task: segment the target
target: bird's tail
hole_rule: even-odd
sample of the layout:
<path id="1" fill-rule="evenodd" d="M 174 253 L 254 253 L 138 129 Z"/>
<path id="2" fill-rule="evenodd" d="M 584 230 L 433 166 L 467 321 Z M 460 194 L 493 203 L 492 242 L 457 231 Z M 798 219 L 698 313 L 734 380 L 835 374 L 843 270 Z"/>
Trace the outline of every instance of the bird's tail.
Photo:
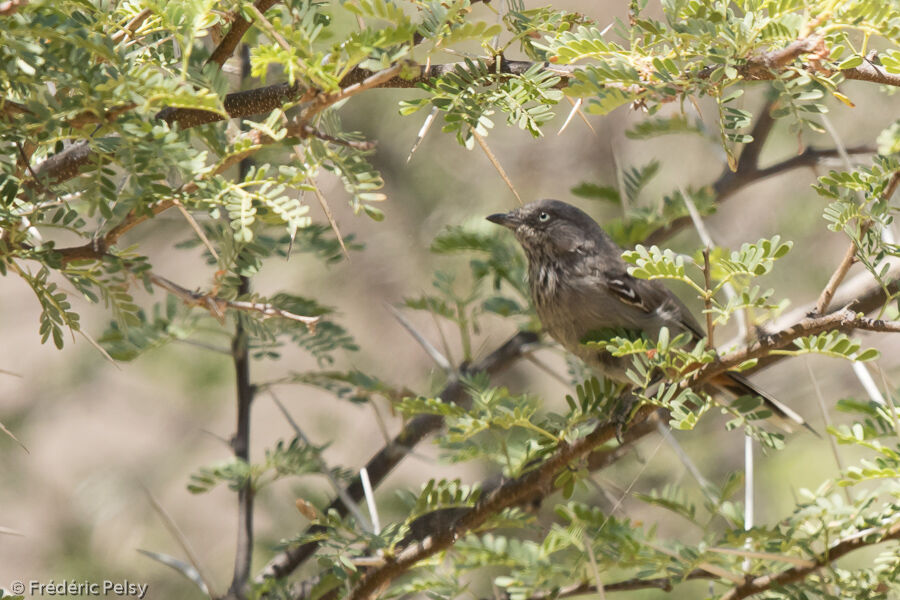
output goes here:
<path id="1" fill-rule="evenodd" d="M 723 381 L 716 381 L 714 386 L 734 396 L 752 395 L 761 398 L 765 406 L 773 413 L 776 424 L 791 433 L 799 425 L 804 427 L 816 435 L 819 435 L 799 414 L 764 391 L 755 386 L 743 376 L 733 372 L 727 372 Z"/>

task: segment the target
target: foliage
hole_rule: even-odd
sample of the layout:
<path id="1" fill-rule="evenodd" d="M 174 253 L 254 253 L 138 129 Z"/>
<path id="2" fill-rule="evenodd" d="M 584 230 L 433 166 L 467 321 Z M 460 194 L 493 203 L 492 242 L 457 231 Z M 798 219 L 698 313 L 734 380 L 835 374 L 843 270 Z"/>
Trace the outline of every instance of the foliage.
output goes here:
<path id="1" fill-rule="evenodd" d="M 245 502 L 276 480 L 324 475 L 347 490 L 330 506 L 311 506 L 305 531 L 291 524 L 282 549 L 263 549 L 270 555 L 305 547 L 315 549 L 315 574 L 298 595 L 314 600 L 332 592 L 359 598 L 374 579 L 385 598 L 421 593 L 432 598 L 504 595 L 513 600 L 556 597 L 574 584 L 577 590 L 687 587 L 692 579 L 711 579 L 716 594 L 761 581 L 768 598 L 833 597 L 880 598 L 896 592 L 900 563 L 894 545 L 865 567 L 832 562 L 846 551 L 900 539 L 898 416 L 895 402 L 842 401 L 848 421 L 829 428 L 828 435 L 860 456 L 813 490 L 799 490 L 792 510 L 767 524 L 745 527 L 746 508 L 735 497 L 743 478 L 733 472 L 697 491 L 674 480 L 634 497 L 685 522 L 691 535 L 676 539 L 618 511 L 626 493 L 610 507 L 598 505 L 591 459 L 619 459 L 623 433 L 634 432 L 651 407 L 661 409 L 671 428 L 688 432 L 711 412 L 773 450 L 784 442 L 761 423 L 770 414 L 751 396 L 724 403 L 702 384 L 722 355 L 737 355 L 735 372 L 757 368 L 758 360 L 813 353 L 860 363 L 881 358 L 839 323 L 745 356 L 746 339 L 712 348 L 713 332 L 740 319 L 759 325 L 785 307 L 771 274 L 793 247 L 777 233 L 733 251 L 714 247 L 687 256 L 649 242 L 714 212 L 729 186 L 763 175 L 757 159 L 772 120 L 799 137 L 825 130 L 821 114 L 854 106 L 849 79 L 896 85 L 900 67 L 900 11 L 894 1 L 662 0 L 660 11 L 640 0 L 628 4 L 628 19 L 610 28 L 578 13 L 508 2 L 407 0 L 164 2 L 159 0 L 24 2 L 0 3 L 0 275 L 19 278 L 33 291 L 40 314 L 38 336 L 60 348 L 77 332 L 93 342 L 80 317 L 84 304 L 103 304 L 112 321 L 95 345 L 116 361 L 130 361 L 177 340 L 233 355 L 236 363 L 280 359 L 284 350 L 302 350 L 319 368 L 277 376 L 268 382 L 246 382 L 238 403 L 249 412 L 253 394 L 290 383 L 316 387 L 358 405 L 387 399 L 406 425 L 385 451 L 375 487 L 418 441 L 433 432 L 445 462 L 473 462 L 496 476 L 476 484 L 432 477 L 417 491 L 401 490 L 405 515 L 378 531 L 344 497 L 361 501 L 364 480 L 324 462 L 323 451 L 299 433 L 289 441 L 266 439 L 267 452 L 255 463 L 234 443 L 235 456 L 195 471 L 187 490 L 200 494 L 224 484 Z M 637 143 L 664 135 L 692 135 L 723 154 L 729 171 L 717 181 L 661 192 L 654 188 L 668 164 L 654 159 L 617 167 L 616 181 L 580 182 L 571 193 L 616 209 L 621 217 L 606 224 L 636 279 L 677 281 L 698 298 L 709 318 L 699 344 L 665 329 L 648 338 L 623 329 L 599 332 L 584 346 L 631 360 L 628 386 L 572 371 L 570 391 L 548 399 L 491 381 L 491 375 L 534 348 L 478 368 L 479 338 L 489 320 L 508 322 L 508 329 L 539 331 L 525 278 L 526 262 L 512 237 L 482 226 L 449 227 L 432 240 L 431 251 L 442 263 L 431 290 L 403 303 L 453 325 L 464 359 L 419 392 L 397 387 L 365 369 L 340 365 L 347 354 L 390 351 L 361 347 L 327 301 L 282 290 L 265 295 L 252 291 L 253 276 L 288 259 L 334 265 L 363 246 L 340 231 L 322 192 L 323 176 L 338 178 L 352 212 L 382 222 L 385 183 L 371 142 L 342 124 L 347 99 L 380 87 L 413 88 L 398 102 L 400 115 L 430 115 L 469 150 L 502 123 L 540 138 L 559 104 L 599 116 L 630 107 L 649 114 L 626 134 Z M 891 316 L 898 289 L 892 267 L 900 248 L 890 234 L 900 167 L 900 120 L 879 134 L 874 158 L 821 175 L 813 189 L 825 201 L 823 230 L 841 234 L 885 294 L 879 316 Z M 165 255 L 198 257 L 206 280 L 174 284 L 157 272 L 165 262 L 131 231 L 151 224 L 166 234 Z M 236 568 L 233 597 L 299 597 L 287 581 L 296 565 L 253 583 Z M 223 37 L 250 22 L 243 80 L 226 75 Z M 769 115 L 755 114 L 747 91 L 765 84 L 771 96 Z M 808 568 L 774 588 L 772 574 Z M 140 287 L 169 294 L 142 300 Z"/>

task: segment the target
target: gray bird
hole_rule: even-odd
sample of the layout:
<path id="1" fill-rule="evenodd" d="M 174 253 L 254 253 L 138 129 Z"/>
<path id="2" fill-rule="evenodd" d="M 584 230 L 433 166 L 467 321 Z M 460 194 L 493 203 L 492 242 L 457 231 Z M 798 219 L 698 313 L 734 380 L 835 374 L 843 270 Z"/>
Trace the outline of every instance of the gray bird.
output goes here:
<path id="1" fill-rule="evenodd" d="M 638 279 L 631 276 L 621 256 L 623 252 L 590 216 L 578 208 L 562 201 L 547 199 L 534 202 L 506 213 L 489 215 L 487 220 L 511 229 L 527 255 L 529 284 L 535 308 L 545 331 L 567 350 L 610 379 L 627 384 L 626 370 L 632 365 L 631 357 L 615 357 L 603 350 L 581 343 L 593 332 L 610 328 L 638 331 L 655 341 L 662 327 L 667 327 L 672 337 L 684 332 L 697 342 L 706 334 L 684 304 L 659 281 Z M 757 388 L 739 374 L 728 372 L 712 381 L 712 386 L 733 396 L 750 395 L 758 396 L 786 428 L 791 422 L 809 427 L 800 415 Z"/>

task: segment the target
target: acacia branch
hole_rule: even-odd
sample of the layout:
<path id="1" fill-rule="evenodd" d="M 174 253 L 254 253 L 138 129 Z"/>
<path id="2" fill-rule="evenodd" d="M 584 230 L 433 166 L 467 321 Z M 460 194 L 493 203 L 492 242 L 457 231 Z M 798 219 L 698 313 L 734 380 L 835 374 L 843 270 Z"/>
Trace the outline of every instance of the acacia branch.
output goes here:
<path id="1" fill-rule="evenodd" d="M 858 250 L 856 241 L 851 240 L 842 260 L 824 288 L 816 305 L 816 314 L 822 315 L 830 303 L 837 289 L 856 260 Z M 894 172 L 882 195 L 882 200 L 889 201 L 900 183 L 900 170 Z M 866 221 L 860 225 L 859 238 L 862 239 L 872 225 L 873 221 Z"/>
<path id="2" fill-rule="evenodd" d="M 314 93 L 304 89 L 298 84 L 283 83 L 226 95 L 223 108 L 230 119 L 261 114 L 290 103 L 307 99 L 304 95 Z M 397 70 L 389 77 L 380 78 L 362 88 L 413 88 L 460 68 L 467 68 L 465 62 L 418 66 L 409 65 Z M 548 62 L 516 61 L 503 60 L 498 67 L 491 57 L 483 60 L 489 69 L 502 75 L 517 76 L 537 65 L 561 78 L 556 87 L 566 87 L 581 68 L 571 65 L 556 65 Z M 88 157 L 67 149 L 48 160 L 57 159 L 52 163 L 38 165 L 37 173 L 51 183 L 64 181 L 78 174 L 80 167 L 90 162 Z M 203 110 L 167 108 L 157 115 L 170 123 L 178 123 L 180 127 L 187 128 L 223 120 L 222 114 Z M 358 67 L 349 72 L 341 82 L 342 91 L 335 94 L 324 94 L 319 97 L 331 100 L 317 100 L 312 115 L 347 95 L 346 91 L 379 73 Z M 857 68 L 840 71 L 847 78 L 900 86 L 900 76 L 886 73 L 872 64 L 864 64 Z M 747 80 L 775 79 L 772 67 L 781 63 L 776 58 L 762 58 L 748 63 L 738 69 Z M 832 151 L 812 151 L 801 160 L 783 164 L 787 168 L 812 164 Z M 227 47 L 226 40 L 233 34 L 242 36 L 250 23 L 237 16 L 230 31 L 217 49 Z M 777 170 L 764 169 L 753 172 L 758 179 L 775 174 Z M 258 0 L 256 6 L 262 12 L 273 4 L 274 0 Z M 231 47 L 226 57 L 231 55 L 235 47 Z M 703 77 L 706 72 L 702 71 L 697 75 Z"/>
<path id="3" fill-rule="evenodd" d="M 223 38 L 207 60 L 207 63 L 214 63 L 222 67 L 228 59 L 232 56 L 243 36 L 249 29 L 253 22 L 245 20 L 238 11 L 234 11 L 228 15 L 232 23 L 230 30 Z M 258 0 L 253 4 L 261 13 L 265 13 L 269 8 L 276 4 L 279 0 Z"/>
<path id="4" fill-rule="evenodd" d="M 407 454 L 413 446 L 443 425 L 443 419 L 431 415 L 420 415 L 409 422 L 400 434 L 372 458 L 367 465 L 370 474 L 376 474 L 372 484 L 377 486 L 383 479 Z M 655 430 L 655 420 L 658 413 L 639 423 L 634 423 L 624 432 L 622 445 L 609 449 L 594 450 L 587 455 L 586 466 L 591 471 L 601 470 L 618 460 L 627 453 L 627 446 Z M 311 542 L 284 551 L 273 558 L 256 579 L 258 584 L 268 577 L 280 578 L 288 576 L 315 553 L 319 543 Z M 521 340 L 519 333 L 474 367 L 473 371 L 484 370 L 491 374 L 499 373 L 520 357 L 524 347 L 537 341 L 536 336 Z M 887 294 L 900 293 L 900 282 L 894 280 L 886 290 L 873 282 L 860 280 L 851 286 L 856 295 L 852 303 L 857 310 L 867 313 L 878 309 L 888 298 Z M 464 402 L 469 400 L 455 382 L 451 382 L 439 396 L 446 401 Z M 872 319 L 859 319 L 860 329 L 888 330 L 893 332 L 898 327 L 896 322 L 889 323 Z M 783 354 L 765 356 L 750 372 L 755 372 L 786 358 Z M 353 500 L 362 499 L 362 488 L 358 476 L 347 490 Z M 521 501 L 541 500 L 552 488 L 539 489 Z M 338 498 L 328 507 L 345 514 L 346 510 Z M 800 314 L 809 313 L 813 306 L 797 309 Z M 843 315 L 830 317 L 835 320 L 832 324 L 841 322 Z M 702 375 L 703 381 L 722 371 Z M 431 531 L 412 537 L 423 540 Z"/>
<path id="5" fill-rule="evenodd" d="M 830 564 L 851 552 L 887 541 L 900 539 L 900 520 L 883 530 L 880 536 L 875 532 L 868 536 L 851 536 L 835 544 L 815 557 L 812 564 L 792 567 L 774 575 L 767 575 L 748 578 L 746 582 L 734 588 L 722 596 L 720 600 L 739 600 L 777 587 L 781 587 L 804 579 L 816 571 Z"/>
<path id="6" fill-rule="evenodd" d="M 407 547 L 394 556 L 387 559 L 384 565 L 368 571 L 349 594 L 349 600 L 370 600 L 396 577 L 404 573 L 421 561 L 452 546 L 460 537 L 484 524 L 488 519 L 506 508 L 518 505 L 547 489 L 551 489 L 558 473 L 572 462 L 586 457 L 598 447 L 615 438 L 618 424 L 604 424 L 597 427 L 585 437 L 570 443 L 562 441 L 556 451 L 538 467 L 523 476 L 505 483 L 484 497 L 450 526 L 442 528 L 420 542 Z M 638 409 L 629 427 L 644 421 L 656 411 L 656 406 L 644 405 Z"/>
<path id="7" fill-rule="evenodd" d="M 502 485 L 453 522 L 451 526 L 442 527 L 419 543 L 405 548 L 383 565 L 366 573 L 349 596 L 349 600 L 368 600 L 392 580 L 426 558 L 449 547 L 463 535 L 477 528 L 503 509 L 520 504 L 549 490 L 558 473 L 571 462 L 585 457 L 616 435 L 616 424 L 601 424 L 584 438 L 571 443 L 563 442 L 552 456 L 528 474 Z M 900 332 L 900 322 L 876 320 L 857 315 L 845 308 L 826 316 L 808 319 L 724 357 L 720 361 L 699 367 L 691 379 L 691 384 L 700 384 L 750 359 L 768 354 L 787 345 L 799 337 L 840 329 L 861 329 L 875 331 Z M 628 429 L 640 423 L 655 413 L 656 407 L 645 405 L 639 408 Z"/>
<path id="8" fill-rule="evenodd" d="M 645 589 L 659 589 L 670 593 L 675 585 L 687 580 L 708 579 L 716 578 L 708 572 L 698 569 L 691 572 L 682 577 L 639 578 L 635 578 L 604 584 L 602 589 L 606 592 L 631 591 Z M 535 594 L 529 597 L 528 600 L 554 600 L 558 598 L 563 598 L 597 593 L 596 585 L 591 582 L 584 582 L 544 593 Z"/>
<path id="9" fill-rule="evenodd" d="M 151 272 L 148 276 L 151 282 L 179 298 L 187 305 L 204 308 L 219 320 L 223 319 L 225 312 L 229 309 L 243 312 L 258 313 L 265 317 L 277 317 L 301 323 L 310 328 L 314 328 L 320 317 L 305 316 L 281 309 L 269 303 L 250 301 L 227 300 L 212 294 L 192 291 Z"/>
<path id="10" fill-rule="evenodd" d="M 249 455 L 251 407 L 256 392 L 251 382 L 250 373 L 249 338 L 242 319 L 237 318 L 232 342 L 232 357 L 235 371 L 237 399 L 236 428 L 231 444 L 236 459 L 250 465 Z M 238 521 L 236 547 L 232 581 L 226 598 L 238 600 L 245 598 L 244 589 L 249 579 L 252 557 L 254 528 L 253 511 L 255 490 L 250 478 L 238 489 Z M 249 294 L 250 290 L 249 278 L 245 276 L 240 277 L 239 295 Z"/>
<path id="11" fill-rule="evenodd" d="M 749 360 L 767 357 L 772 351 L 783 349 L 796 339 L 831 331 L 863 330 L 877 332 L 900 333 L 900 321 L 888 321 L 866 317 L 852 311 L 846 307 L 826 315 L 809 317 L 780 331 L 755 340 L 743 348 L 724 355 L 717 361 L 700 366 L 695 372 L 691 382 L 700 382 L 725 372 Z"/>
<path id="12" fill-rule="evenodd" d="M 824 159 L 838 157 L 840 152 L 836 148 L 824 149 L 807 148 L 801 153 L 767 167 L 761 168 L 754 162 L 741 162 L 749 147 L 754 155 L 759 151 L 765 138 L 755 132 L 753 141 L 742 152 L 737 171 L 732 171 L 726 167 L 722 174 L 711 186 L 715 196 L 715 202 L 720 205 L 743 188 L 768 178 L 802 167 L 814 167 Z M 649 234 L 643 242 L 648 245 L 659 244 L 670 238 L 691 224 L 691 219 L 688 215 L 677 218 Z M 845 149 L 850 155 L 875 153 L 875 149 L 868 146 L 857 146 Z"/>
<path id="13" fill-rule="evenodd" d="M 377 487 L 420 441 L 443 426 L 443 418 L 438 415 L 420 415 L 409 420 L 398 435 L 367 462 L 366 469 L 373 487 Z M 529 332 L 519 332 L 479 362 L 464 371 L 471 374 L 482 372 L 495 375 L 509 368 L 538 338 L 536 334 Z M 272 558 L 256 579 L 258 583 L 269 577 L 279 578 L 287 576 L 319 549 L 319 542 L 308 542 L 298 546 L 287 549 Z M 456 404 L 465 408 L 471 405 L 471 398 L 458 379 L 452 379 L 439 394 L 442 401 Z M 358 474 L 345 489 L 346 495 L 358 503 L 364 496 L 361 479 Z M 324 512 L 335 510 L 342 516 L 347 514 L 347 508 L 339 498 L 335 498 Z M 313 525 L 308 532 L 320 530 Z"/>

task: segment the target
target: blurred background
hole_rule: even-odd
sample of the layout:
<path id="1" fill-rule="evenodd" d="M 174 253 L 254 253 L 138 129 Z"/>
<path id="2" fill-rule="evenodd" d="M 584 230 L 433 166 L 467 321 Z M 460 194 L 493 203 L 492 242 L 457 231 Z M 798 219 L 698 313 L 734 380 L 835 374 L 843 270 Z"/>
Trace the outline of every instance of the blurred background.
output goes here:
<path id="1" fill-rule="evenodd" d="M 60 351 L 39 342 L 37 302 L 22 279 L 6 276 L 0 296 L 0 419 L 28 449 L 27 453 L 6 436 L 0 436 L 0 526 L 16 531 L 0 538 L 0 588 L 13 580 L 121 579 L 150 584 L 150 597 L 201 597 L 190 583 L 136 551 L 141 548 L 185 558 L 148 499 L 150 493 L 177 524 L 223 591 L 231 577 L 236 523 L 236 496 L 224 487 L 196 497 L 185 489 L 192 471 L 228 459 L 235 417 L 233 373 L 229 356 L 183 343 L 164 345 L 129 363 L 112 364 L 80 337 Z M 435 256 L 428 251 L 433 237 L 448 226 L 466 224 L 494 232 L 483 216 L 514 207 L 517 201 L 478 146 L 469 152 L 435 125 L 410 161 L 406 160 L 426 112 L 400 117 L 397 101 L 420 94 L 414 90 L 372 90 L 353 99 L 341 112 L 346 126 L 379 143 L 373 161 L 386 180 L 385 222 L 351 214 L 341 183 L 325 177 L 321 185 L 343 233 L 366 247 L 331 267 L 304 255 L 269 262 L 252 284 L 262 296 L 284 289 L 336 308 L 336 319 L 354 334 L 361 351 L 340 355 L 334 368 L 356 367 L 423 395 L 438 390 L 443 376 L 386 308 L 430 289 L 435 269 L 464 272 L 469 257 Z M 588 116 L 593 132 L 578 116 L 558 135 L 570 107 L 565 101 L 539 140 L 498 121 L 487 141 L 525 202 L 549 196 L 577 204 L 602 221 L 622 216 L 619 205 L 576 198 L 570 190 L 582 181 L 616 186 L 617 169 L 661 161 L 661 173 L 641 195 L 650 202 L 677 189 L 711 184 L 727 166 L 717 140 L 715 106 L 700 102 L 701 115 L 712 136 L 683 135 L 635 141 L 623 133 L 646 116 L 625 106 L 604 117 Z M 715 241 L 727 249 L 779 233 L 795 247 L 764 282 L 797 304 L 814 302 L 847 247 L 845 236 L 828 231 L 821 216 L 825 203 L 810 187 L 817 173 L 827 173 L 828 165 L 794 170 L 744 188 L 705 221 Z M 278 386 L 275 392 L 314 443 L 330 445 L 324 455 L 328 464 L 356 470 L 385 443 L 372 406 L 349 404 L 308 386 Z M 786 450 L 758 456 L 756 520 L 773 523 L 792 508 L 797 488 L 814 488 L 837 468 L 827 440 L 802 432 L 788 437 Z M 865 395 L 848 362 L 804 357 L 782 361 L 753 379 L 801 413 L 821 432 L 824 428 L 810 372 L 830 409 L 841 397 Z M 690 488 L 690 476 L 669 446 L 654 434 L 641 441 L 630 455 L 594 478 L 610 495 L 597 494 L 596 503 L 607 508 L 638 476 L 631 490 L 645 492 L 679 482 Z M 332 496 L 324 479 L 278 481 L 258 498 L 256 574 L 281 540 L 300 532 L 308 522 L 294 507 L 298 496 L 323 506 Z M 137 243 L 148 249 L 156 272 L 188 288 L 209 289 L 214 275 L 197 250 L 171 251 L 169 241 L 193 236 L 180 215 L 167 214 L 131 232 L 122 245 Z M 845 146 L 872 145 L 878 133 L 897 117 L 897 102 L 872 84 L 848 82 L 842 90 L 858 108 L 832 102 L 829 117 Z M 740 432 L 725 432 L 723 418 L 710 414 L 694 432 L 675 435 L 706 477 L 720 484 L 729 472 L 742 469 L 744 440 Z M 477 465 L 446 465 L 428 440 L 376 492 L 383 523 L 402 517 L 392 489 L 418 486 L 433 477 L 462 477 L 467 484 L 492 475 Z M 561 406 L 570 388 L 522 360 L 496 382 L 543 397 L 549 409 Z M 251 456 L 258 458 L 279 439 L 291 439 L 293 432 L 269 396 L 261 393 L 254 404 Z M 834 148 L 832 137 L 804 132 L 802 138 L 778 125 L 761 153 L 763 166 L 791 157 L 803 146 Z M 660 536 L 700 536 L 697 532 L 637 501 L 626 499 L 620 509 L 632 518 L 658 524 Z M 286 351 L 281 360 L 253 363 L 253 380 L 266 381 L 317 366 L 307 355 Z M 514 334 L 513 321 L 485 317 L 475 344 L 477 359 Z M 604 23 L 627 18 L 625 3 L 559 2 Z M 865 343 L 882 349 L 881 367 L 888 382 L 897 376 L 896 336 L 861 335 Z M 102 308 L 82 303 L 83 328 L 97 338 L 110 320 Z M 425 313 L 405 311 L 409 319 L 437 345 L 441 335 L 434 320 Z M 687 229 L 666 243 L 675 250 L 692 253 L 702 245 L 693 229 Z M 764 103 L 765 83 L 750 87 L 741 107 L 757 114 Z M 560 350 L 548 346 L 536 355 L 565 377 L 565 359 Z M 384 402 L 376 408 L 392 436 L 403 423 Z M 449 324 L 444 329 L 457 363 L 463 354 Z M 310 197 L 314 222 L 326 222 L 314 198 Z M 138 293 L 145 306 L 164 297 L 159 289 L 153 297 Z M 700 311 L 687 289 L 673 289 Z"/>

